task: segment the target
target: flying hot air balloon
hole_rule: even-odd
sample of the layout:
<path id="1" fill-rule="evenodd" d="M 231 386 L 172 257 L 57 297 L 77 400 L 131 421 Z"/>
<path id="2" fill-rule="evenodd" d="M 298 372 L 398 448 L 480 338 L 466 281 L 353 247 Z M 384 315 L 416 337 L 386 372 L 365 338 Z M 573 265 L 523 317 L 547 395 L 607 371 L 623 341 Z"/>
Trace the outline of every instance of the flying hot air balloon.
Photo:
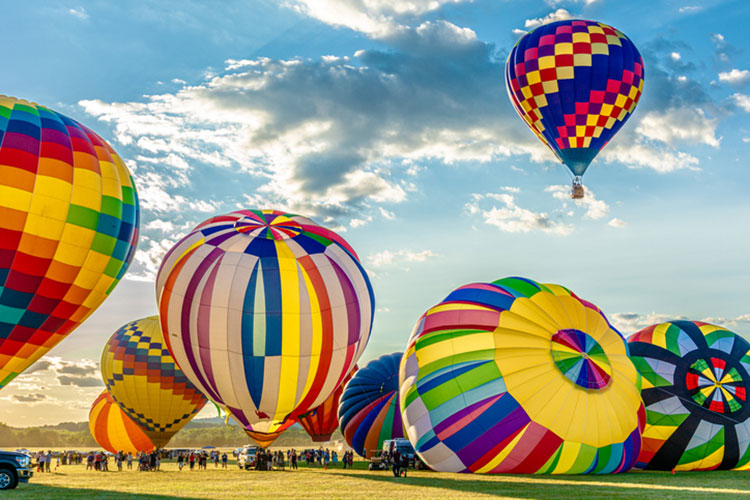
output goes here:
<path id="1" fill-rule="evenodd" d="M 399 387 L 399 365 L 402 353 L 396 352 L 391 354 L 384 355 L 372 361 L 354 375 L 345 387 L 339 402 L 339 420 L 342 433 L 347 443 L 361 456 L 367 458 L 368 451 L 381 450 L 385 440 L 404 437 L 398 393 Z"/>
<path id="2" fill-rule="evenodd" d="M 722 327 L 698 321 L 671 321 L 650 326 L 634 334 L 628 340 L 632 359 L 643 378 L 642 395 L 645 404 L 647 422 L 643 435 L 643 447 L 638 460 L 637 467 L 654 470 L 681 470 L 750 469 L 750 404 L 747 399 L 750 388 L 750 343 L 738 335 Z"/>
<path id="3" fill-rule="evenodd" d="M 640 450 L 643 408 L 640 396 L 640 376 L 628 355 L 627 343 L 617 330 L 612 327 L 600 309 L 561 286 L 516 277 L 463 286 L 450 293 L 442 302 L 428 310 L 417 322 L 401 362 L 399 396 L 407 436 L 424 462 L 435 470 L 443 472 L 489 473 L 540 473 L 565 474 L 625 472 L 633 466 Z"/>
<path id="4" fill-rule="evenodd" d="M 89 415 L 89 429 L 96 442 L 103 448 L 112 453 L 121 451 L 135 455 L 140 451 L 149 452 L 154 449 L 154 445 L 138 424 L 123 412 L 106 389 L 93 402 Z"/>
<path id="5" fill-rule="evenodd" d="M 158 316 L 152 316 L 128 323 L 116 331 L 105 345 L 100 364 L 103 379 L 110 394 L 124 412 L 139 425 L 156 447 L 163 448 L 174 434 L 178 431 L 202 409 L 208 400 L 185 376 L 177 365 L 164 344 Z"/>
<path id="6" fill-rule="evenodd" d="M 66 337 L 102 303 L 121 279 L 134 255 L 138 235 L 139 207 L 135 186 L 126 165 L 108 143 L 85 126 L 63 115 L 37 104 L 0 95 L 0 389 L 7 384 Z"/>
<path id="7" fill-rule="evenodd" d="M 339 426 L 338 411 L 340 398 L 343 393 L 345 386 L 358 369 L 356 365 L 339 387 L 324 403 L 312 410 L 298 417 L 299 422 L 310 436 L 314 442 L 324 442 L 329 441 L 334 432 Z"/>
<path id="8" fill-rule="evenodd" d="M 633 43 L 620 31 L 603 23 L 583 20 L 564 20 L 543 25 L 524 35 L 513 48 L 506 63 L 505 78 L 509 96 L 517 112 L 534 133 L 574 175 L 572 198 L 583 198 L 583 190 L 581 178 L 597 154 L 614 136 L 634 111 L 643 90 L 644 67 L 642 57 Z"/>
<path id="9" fill-rule="evenodd" d="M 205 394 L 228 411 L 247 430 L 261 422 L 283 422 L 321 405 L 340 385 L 364 351 L 370 335 L 374 306 L 373 292 L 368 277 L 355 252 L 342 237 L 305 217 L 273 210 L 241 210 L 206 220 L 177 243 L 165 256 L 157 276 L 156 291 L 162 324 L 169 349 L 186 376 Z"/>

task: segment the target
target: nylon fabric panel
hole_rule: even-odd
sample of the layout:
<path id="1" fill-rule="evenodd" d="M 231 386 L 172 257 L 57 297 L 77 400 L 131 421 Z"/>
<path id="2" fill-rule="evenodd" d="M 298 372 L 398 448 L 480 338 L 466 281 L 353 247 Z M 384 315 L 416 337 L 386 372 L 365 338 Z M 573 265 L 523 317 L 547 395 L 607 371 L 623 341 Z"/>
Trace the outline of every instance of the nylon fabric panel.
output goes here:
<path id="1" fill-rule="evenodd" d="M 446 300 L 427 311 L 417 323 L 401 362 L 399 395 L 405 427 L 411 443 L 426 463 L 437 470 L 489 473 L 607 473 L 627 471 L 633 465 L 640 448 L 639 410 L 642 406 L 639 390 L 640 376 L 634 367 L 627 368 L 627 349 L 623 337 L 610 326 L 600 309 L 558 285 L 544 285 L 525 278 L 506 278 L 493 282 L 467 285 L 450 293 Z M 611 368 L 616 357 L 619 370 Z M 483 359 L 493 364 L 480 364 Z"/>
<path id="2" fill-rule="evenodd" d="M 0 270 L 0 389 L 68 335 L 96 309 L 119 281 L 130 263 L 137 243 L 139 218 L 138 199 L 128 169 L 112 148 L 96 134 L 73 120 L 34 103 L 0 95 Z"/>
<path id="3" fill-rule="evenodd" d="M 337 388 L 355 364 L 369 337 L 373 307 L 371 286 L 349 245 L 336 234 L 301 216 L 270 210 L 244 210 L 213 218 L 199 225 L 167 254 L 157 277 L 157 294 L 165 331 L 180 331 L 179 336 L 170 335 L 170 345 L 179 365 L 189 365 L 188 377 L 195 377 L 197 386 L 203 387 L 211 377 L 214 383 L 208 395 L 227 409 L 244 427 L 266 421 L 283 421 L 308 412 L 325 401 Z M 216 260 L 217 278 L 211 280 L 212 292 L 196 303 L 189 289 L 203 286 L 194 275 L 207 272 L 206 260 Z M 226 308 L 226 324 L 198 320 L 185 323 L 181 318 L 197 308 L 211 318 Z M 326 255 L 330 252 L 344 263 L 337 272 Z M 364 322 L 361 314 L 346 312 L 354 305 L 369 311 Z M 200 359 L 194 353 L 196 342 L 206 351 Z M 360 289 L 349 287 L 350 282 L 362 284 Z M 362 275 L 349 276 L 351 269 Z M 221 278 L 233 273 L 231 281 Z M 224 367 L 212 366 L 225 360 Z M 175 308 L 181 308 L 180 315 L 173 312 Z M 182 347 L 173 345 L 177 339 Z M 204 345 L 203 338 L 211 341 Z"/>

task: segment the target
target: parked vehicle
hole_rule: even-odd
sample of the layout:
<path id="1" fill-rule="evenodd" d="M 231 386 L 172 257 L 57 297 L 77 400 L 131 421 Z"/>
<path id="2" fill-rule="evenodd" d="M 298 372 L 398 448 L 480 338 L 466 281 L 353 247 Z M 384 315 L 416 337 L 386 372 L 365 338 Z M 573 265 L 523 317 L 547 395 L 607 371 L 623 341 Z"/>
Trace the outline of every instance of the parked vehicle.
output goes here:
<path id="1" fill-rule="evenodd" d="M 419 460 L 413 447 L 408 439 L 404 438 L 394 438 L 396 439 L 384 440 L 382 450 L 391 456 L 396 448 L 403 457 L 405 455 L 409 457 L 409 467 L 415 468 L 415 460 Z"/>
<path id="2" fill-rule="evenodd" d="M 31 459 L 28 454 L 8 451 L 0 451 L 0 490 L 15 489 L 19 483 L 27 483 L 33 475 L 31 467 Z"/>
<path id="3" fill-rule="evenodd" d="M 250 469 L 255 467 L 256 460 L 258 448 L 254 446 L 245 446 L 239 451 L 238 458 L 238 465 L 240 469 L 250 470 Z"/>

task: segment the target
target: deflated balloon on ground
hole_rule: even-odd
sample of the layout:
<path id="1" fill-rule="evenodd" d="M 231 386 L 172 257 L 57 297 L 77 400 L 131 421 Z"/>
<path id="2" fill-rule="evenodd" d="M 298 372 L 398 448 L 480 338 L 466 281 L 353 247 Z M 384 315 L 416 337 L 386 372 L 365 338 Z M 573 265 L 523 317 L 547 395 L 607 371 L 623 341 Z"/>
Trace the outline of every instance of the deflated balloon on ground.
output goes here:
<path id="1" fill-rule="evenodd" d="M 722 327 L 702 322 L 690 321 L 673 321 L 649 326 L 628 339 L 633 360 L 643 378 L 642 396 L 645 404 L 647 421 L 643 436 L 643 447 L 638 462 L 638 467 L 655 470 L 701 470 L 750 468 L 750 405 L 747 399 L 750 388 L 750 343 L 736 334 Z"/>
<path id="2" fill-rule="evenodd" d="M 399 394 L 407 436 L 424 462 L 437 471 L 488 473 L 553 473 L 560 474 L 625 472 L 633 466 L 640 450 L 639 412 L 643 411 L 640 396 L 640 377 L 629 358 L 626 341 L 596 306 L 563 287 L 515 277 L 488 283 L 476 283 L 457 288 L 418 320 L 401 363 Z"/>

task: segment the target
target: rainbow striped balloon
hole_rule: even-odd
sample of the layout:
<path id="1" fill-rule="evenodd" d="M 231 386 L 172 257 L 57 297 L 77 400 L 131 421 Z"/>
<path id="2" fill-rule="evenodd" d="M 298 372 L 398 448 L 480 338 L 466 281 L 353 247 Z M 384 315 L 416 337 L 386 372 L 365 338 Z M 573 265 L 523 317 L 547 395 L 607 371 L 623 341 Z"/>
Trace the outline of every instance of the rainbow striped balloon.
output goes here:
<path id="1" fill-rule="evenodd" d="M 353 249 L 337 234 L 302 216 L 271 210 L 242 210 L 208 219 L 176 244 L 167 254 L 158 273 L 156 290 L 162 324 L 170 351 L 189 379 L 214 401 L 223 406 L 247 429 L 260 421 L 282 421 L 306 412 L 321 404 L 335 391 L 355 365 L 365 348 L 371 331 L 374 303 L 370 282 Z"/>
<path id="2" fill-rule="evenodd" d="M 458 288 L 420 318 L 412 334 L 400 367 L 400 399 L 407 435 L 424 462 L 437 471 L 485 473 L 600 473 L 625 472 L 633 466 L 640 450 L 642 405 L 640 397 L 640 376 L 630 360 L 626 342 L 598 308 L 559 285 L 537 283 L 523 278 L 506 278 L 490 283 L 476 283 Z"/>
<path id="3" fill-rule="evenodd" d="M 96 134 L 74 120 L 34 103 L 0 95 L 0 389 L 7 384 L 66 337 L 102 303 L 125 273 L 135 251 L 138 235 L 139 209 L 136 190 L 128 169 L 109 144 Z"/>
<path id="4" fill-rule="evenodd" d="M 96 442 L 104 449 L 112 453 L 121 451 L 135 455 L 141 451 L 149 452 L 154 449 L 154 445 L 139 426 L 121 410 L 107 390 L 105 389 L 93 402 L 89 415 L 89 429 Z"/>
<path id="5" fill-rule="evenodd" d="M 103 379 L 110 394 L 124 412 L 140 426 L 155 445 L 160 448 L 164 447 L 174 434 L 178 431 L 198 413 L 208 401 L 185 376 L 177 365 L 164 344 L 158 316 L 151 316 L 126 324 L 115 332 L 105 346 L 100 364 Z"/>
<path id="6" fill-rule="evenodd" d="M 398 395 L 399 369 L 402 353 L 398 352 L 382 356 L 372 361 L 356 373 L 346 386 L 339 402 L 339 419 L 342 433 L 347 443 L 361 456 L 367 458 L 367 451 L 381 450 L 384 440 L 404 437 L 404 432 Z"/>

